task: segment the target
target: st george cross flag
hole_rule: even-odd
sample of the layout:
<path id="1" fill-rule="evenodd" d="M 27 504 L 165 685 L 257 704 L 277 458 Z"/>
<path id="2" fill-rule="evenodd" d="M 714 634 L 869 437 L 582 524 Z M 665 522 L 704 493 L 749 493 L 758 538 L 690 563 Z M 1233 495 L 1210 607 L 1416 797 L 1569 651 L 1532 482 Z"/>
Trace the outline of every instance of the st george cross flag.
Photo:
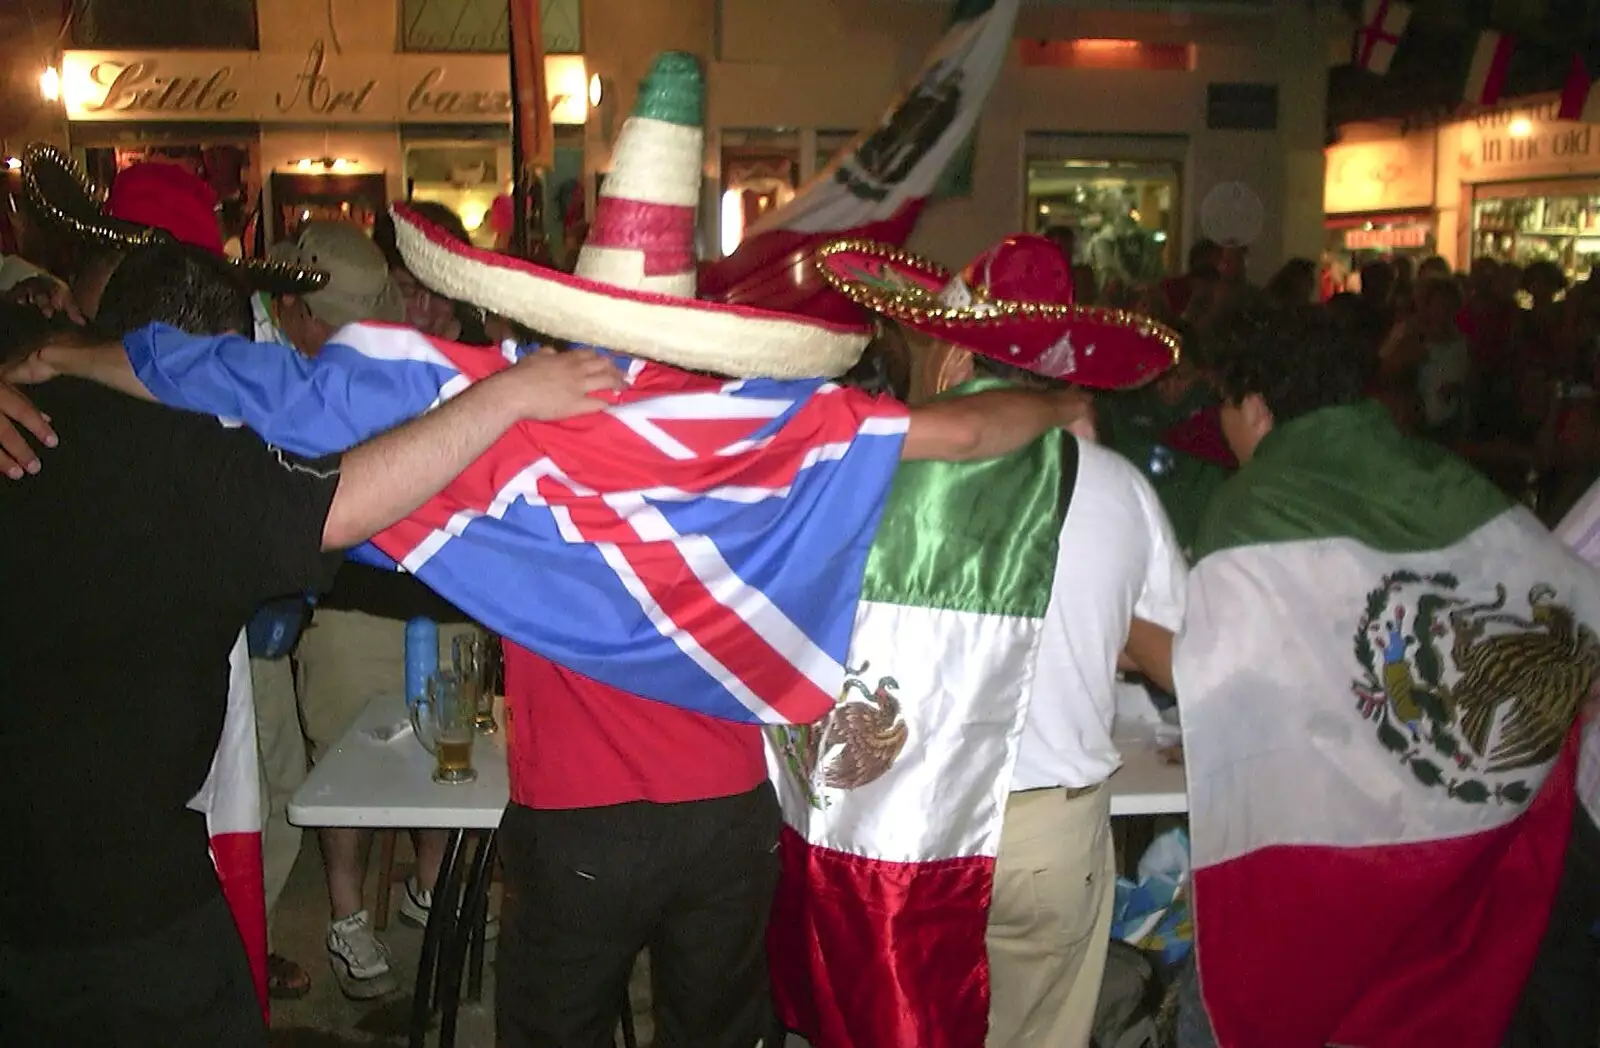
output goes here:
<path id="1" fill-rule="evenodd" d="M 1488 106 L 1496 104 L 1502 95 L 1515 46 L 1515 37 L 1496 31 L 1485 31 L 1480 33 L 1470 61 L 1463 96 L 1464 100 L 1470 104 Z"/>
<path id="2" fill-rule="evenodd" d="M 1362 24 L 1356 35 L 1353 60 L 1355 65 L 1379 75 L 1388 74 L 1400 41 L 1411 18 L 1412 6 L 1402 0 L 1365 0 L 1363 7 Z"/>
<path id="3" fill-rule="evenodd" d="M 750 227 L 734 254 L 703 269 L 698 286 L 703 298 L 836 319 L 857 319 L 859 309 L 829 289 L 815 270 L 813 256 L 826 242 L 846 235 L 899 245 L 908 238 L 925 202 L 972 135 L 987 98 L 1009 53 L 1020 0 L 957 0 L 950 29 L 930 55 L 907 92 L 892 105 L 877 126 L 859 136 L 787 202 Z M 796 280 L 797 266 L 805 275 Z"/>
<path id="4" fill-rule="evenodd" d="M 893 476 L 908 423 L 905 407 L 818 379 L 727 381 L 624 358 L 629 383 L 608 411 L 556 423 L 519 423 L 433 500 L 373 540 L 382 562 L 402 566 L 482 624 L 559 664 L 634 695 L 740 722 L 809 723 L 829 711 L 845 680 L 843 665 L 868 546 Z M 252 343 L 235 336 L 197 337 L 158 325 L 128 335 L 124 344 L 140 381 L 163 403 L 241 421 L 274 445 L 308 457 L 344 450 L 436 406 L 510 363 L 521 351 L 460 346 L 386 324 L 344 327 L 312 361 L 284 347 Z"/>
<path id="5" fill-rule="evenodd" d="M 206 780 L 189 807 L 205 814 L 211 854 L 223 894 L 244 943 L 263 1016 L 268 1014 L 267 973 L 268 946 L 262 849 L 262 818 L 255 715 L 246 637 L 242 631 L 230 653 L 228 696 L 222 734 Z"/>
<path id="6" fill-rule="evenodd" d="M 1557 119 L 1590 123 L 1600 123 L 1600 78 L 1583 54 L 1574 54 L 1572 58 L 1557 108 Z"/>
<path id="7" fill-rule="evenodd" d="M 1369 403 L 1317 411 L 1277 427 L 1212 502 L 1197 545 L 1186 622 L 1173 655 L 1191 805 L 1197 957 L 1201 991 L 1219 1043 L 1230 1048 L 1318 1048 L 1329 1043 L 1381 1048 L 1498 1048 L 1536 951 L 1560 875 L 1573 801 L 1573 721 L 1600 668 L 1600 581 L 1523 509 L 1443 449 L 1401 436 L 1382 407 Z"/>
<path id="8" fill-rule="evenodd" d="M 902 468 L 872 550 L 850 650 L 850 676 L 838 705 L 820 725 L 771 731 L 769 757 L 787 825 L 781 842 L 782 873 L 769 929 L 770 970 L 779 1016 L 817 1048 L 969 1048 L 983 1043 L 990 1009 L 985 935 L 1003 815 L 1034 674 L 1041 622 L 1049 600 L 1060 530 L 1075 479 L 1076 443 L 1056 432 L 1013 456 L 974 464 L 909 463 Z"/>

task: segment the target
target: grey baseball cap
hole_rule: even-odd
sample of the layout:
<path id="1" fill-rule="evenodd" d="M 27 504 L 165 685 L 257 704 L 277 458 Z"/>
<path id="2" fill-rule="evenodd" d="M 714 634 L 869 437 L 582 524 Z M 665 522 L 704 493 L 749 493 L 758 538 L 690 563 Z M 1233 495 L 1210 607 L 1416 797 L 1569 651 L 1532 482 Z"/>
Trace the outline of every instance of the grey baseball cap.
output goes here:
<path id="1" fill-rule="evenodd" d="M 350 223 L 315 220 L 302 225 L 295 238 L 275 245 L 269 253 L 271 260 L 319 270 L 328 275 L 327 283 L 319 289 L 302 295 L 312 314 L 334 328 L 361 321 L 374 320 L 395 323 L 404 321 L 404 300 L 390 276 L 387 263 L 381 251 L 365 233 Z"/>

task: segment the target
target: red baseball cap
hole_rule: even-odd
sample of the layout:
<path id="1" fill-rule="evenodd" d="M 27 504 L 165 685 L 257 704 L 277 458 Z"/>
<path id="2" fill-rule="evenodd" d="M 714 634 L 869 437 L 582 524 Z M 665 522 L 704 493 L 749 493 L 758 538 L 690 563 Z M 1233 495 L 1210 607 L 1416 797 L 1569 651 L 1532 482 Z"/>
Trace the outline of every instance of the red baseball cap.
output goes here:
<path id="1" fill-rule="evenodd" d="M 217 217 L 218 202 L 215 193 L 201 178 L 179 165 L 157 161 L 148 161 L 128 167 L 114 177 L 107 200 L 106 213 L 112 218 L 168 231 L 182 242 L 223 256 L 223 243 Z"/>

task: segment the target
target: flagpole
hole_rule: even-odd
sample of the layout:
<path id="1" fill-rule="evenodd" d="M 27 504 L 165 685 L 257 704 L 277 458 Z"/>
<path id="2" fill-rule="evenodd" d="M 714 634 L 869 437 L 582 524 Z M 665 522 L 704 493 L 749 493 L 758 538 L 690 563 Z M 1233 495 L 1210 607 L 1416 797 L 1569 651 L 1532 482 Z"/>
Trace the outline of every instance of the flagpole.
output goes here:
<path id="1" fill-rule="evenodd" d="M 544 232 L 541 169 L 542 157 L 549 149 L 548 99 L 544 84 L 542 30 L 538 0 L 508 0 L 510 38 L 509 55 L 511 83 L 512 119 L 513 216 L 511 250 L 518 257 L 543 262 L 550 260 Z"/>

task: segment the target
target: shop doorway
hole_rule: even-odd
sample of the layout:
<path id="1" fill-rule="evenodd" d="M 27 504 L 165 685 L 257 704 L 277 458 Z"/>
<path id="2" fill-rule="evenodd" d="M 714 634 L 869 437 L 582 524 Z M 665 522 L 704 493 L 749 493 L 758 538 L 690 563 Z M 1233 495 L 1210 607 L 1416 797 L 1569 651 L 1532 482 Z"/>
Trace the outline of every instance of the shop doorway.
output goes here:
<path id="1" fill-rule="evenodd" d="M 1188 141 L 1180 136 L 1112 136 L 1053 134 L 1029 134 L 1027 141 L 1025 228 L 1037 233 L 1071 230 L 1076 263 L 1092 266 L 1100 283 L 1131 288 L 1149 285 L 1181 267 L 1182 167 Z"/>
<path id="2" fill-rule="evenodd" d="M 275 214 L 274 231 L 279 239 L 293 239 L 304 222 L 316 220 L 329 220 L 351 223 L 370 234 L 377 216 L 387 209 L 385 174 L 303 174 L 273 173 L 271 180 L 270 196 Z"/>

